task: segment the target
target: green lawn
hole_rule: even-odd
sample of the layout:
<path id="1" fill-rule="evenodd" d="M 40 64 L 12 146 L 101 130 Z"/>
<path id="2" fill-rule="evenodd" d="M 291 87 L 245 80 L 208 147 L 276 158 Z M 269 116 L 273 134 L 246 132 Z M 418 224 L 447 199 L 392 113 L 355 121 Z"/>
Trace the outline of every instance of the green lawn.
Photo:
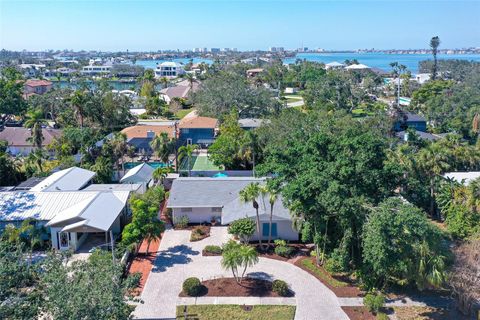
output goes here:
<path id="1" fill-rule="evenodd" d="M 203 156 L 192 156 L 190 163 L 191 163 L 191 170 L 198 171 L 216 171 L 223 170 L 223 168 L 218 166 L 214 165 L 212 161 L 210 161 L 206 155 L 201 155 Z M 187 171 L 188 169 L 188 162 L 186 157 L 182 162 L 180 168 L 181 166 L 181 170 Z"/>
<path id="2" fill-rule="evenodd" d="M 194 109 L 192 108 L 188 109 L 182 109 L 177 112 L 176 115 L 179 119 L 182 119 L 184 117 Z"/>
<path id="3" fill-rule="evenodd" d="M 301 261 L 301 262 L 304 267 L 311 271 L 317 276 L 327 283 L 333 287 L 344 287 L 348 285 L 347 283 L 338 280 L 334 278 L 324 270 L 323 269 L 316 266 L 314 262 L 310 259 L 305 259 Z"/>
<path id="4" fill-rule="evenodd" d="M 234 320 L 248 320 L 252 319 L 259 320 L 269 320 L 273 319 L 278 320 L 290 320 L 294 319 L 296 306 L 272 305 L 261 305 L 253 306 L 250 311 L 245 311 L 242 306 L 238 305 L 192 305 L 187 308 L 188 315 L 187 319 L 194 320 L 192 319 L 201 320 L 221 320 L 225 319 Z M 184 306 L 177 306 L 177 319 L 184 319 Z"/>

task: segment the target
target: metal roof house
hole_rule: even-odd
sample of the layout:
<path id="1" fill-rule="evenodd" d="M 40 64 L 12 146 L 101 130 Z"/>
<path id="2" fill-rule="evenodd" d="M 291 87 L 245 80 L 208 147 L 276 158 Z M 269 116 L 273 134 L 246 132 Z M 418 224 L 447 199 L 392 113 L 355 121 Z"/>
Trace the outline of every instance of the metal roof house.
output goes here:
<path id="1" fill-rule="evenodd" d="M 209 223 L 212 219 L 219 220 L 223 225 L 227 225 L 236 220 L 247 217 L 252 219 L 256 219 L 256 212 L 251 203 L 242 203 L 239 198 L 239 192 L 251 183 L 256 183 L 265 184 L 266 178 L 236 177 L 224 177 L 222 178 L 179 178 L 173 181 L 172 187 L 170 191 L 170 196 L 168 200 L 167 207 L 172 209 L 172 216 L 174 222 L 183 216 L 187 216 L 190 223 Z M 287 240 L 298 240 L 298 232 L 293 229 L 289 210 L 283 204 L 280 196 L 274 205 L 272 224 L 272 234 L 273 238 L 279 238 Z M 269 234 L 270 205 L 268 201 L 268 194 L 265 197 L 257 199 L 259 206 L 260 228 L 262 239 L 267 239 Z M 258 239 L 256 234 L 252 239 Z"/>
<path id="2" fill-rule="evenodd" d="M 141 186 L 142 193 L 146 191 L 147 188 L 152 180 L 154 170 L 151 166 L 146 163 L 142 163 L 127 171 L 125 175 L 120 179 L 120 184 L 140 184 Z"/>
<path id="3" fill-rule="evenodd" d="M 52 174 L 27 190 L 14 190 L 0 192 L 0 232 L 9 224 L 19 225 L 23 221 L 27 219 L 35 219 L 38 225 L 48 227 L 53 248 L 59 250 L 72 250 L 76 251 L 81 248 L 84 243 L 88 244 L 96 241 L 103 244 L 113 241 L 115 235 L 120 233 L 122 224 L 126 221 L 128 212 L 127 204 L 130 194 L 138 189 L 139 185 L 129 185 L 129 188 L 90 184 L 95 172 L 80 168 L 72 167 Z"/>
<path id="4" fill-rule="evenodd" d="M 453 172 L 445 173 L 443 176 L 444 178 L 449 179 L 455 181 L 464 185 L 469 185 L 472 181 L 477 179 L 480 178 L 480 171 L 471 171 L 469 172 Z"/>

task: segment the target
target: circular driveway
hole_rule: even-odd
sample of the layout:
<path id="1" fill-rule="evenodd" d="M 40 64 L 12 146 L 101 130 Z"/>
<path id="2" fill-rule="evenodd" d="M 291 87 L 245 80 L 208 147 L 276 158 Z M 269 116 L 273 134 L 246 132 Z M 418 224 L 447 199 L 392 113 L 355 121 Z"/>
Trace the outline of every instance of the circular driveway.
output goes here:
<path id="1" fill-rule="evenodd" d="M 201 252 L 206 245 L 213 244 L 220 245 L 228 240 L 229 236 L 226 231 L 226 227 L 213 227 L 210 237 L 198 242 L 189 242 L 190 231 L 176 230 L 167 230 L 162 239 L 155 264 L 148 278 L 141 296 L 144 303 L 138 305 L 134 313 L 136 319 L 175 319 L 177 301 L 184 279 L 193 276 L 205 280 L 217 277 L 232 277 L 231 272 L 223 270 L 220 265 L 221 257 L 202 257 Z M 297 267 L 289 263 L 260 257 L 258 264 L 246 271 L 253 276 L 274 279 L 281 279 L 287 282 L 295 293 L 297 307 L 295 319 L 300 320 L 318 320 L 322 319 L 335 320 L 349 319 L 343 311 L 335 294 L 314 277 Z"/>

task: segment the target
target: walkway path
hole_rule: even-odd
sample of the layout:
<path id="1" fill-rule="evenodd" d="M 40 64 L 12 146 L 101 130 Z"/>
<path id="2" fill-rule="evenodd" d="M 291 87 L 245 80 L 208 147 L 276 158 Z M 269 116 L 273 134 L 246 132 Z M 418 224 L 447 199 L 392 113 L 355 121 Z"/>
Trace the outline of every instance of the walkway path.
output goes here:
<path id="1" fill-rule="evenodd" d="M 203 257 L 200 252 L 208 244 L 220 244 L 226 242 L 228 238 L 226 227 L 213 227 L 211 231 L 211 236 L 201 241 L 193 243 L 189 242 L 190 231 L 183 231 L 166 230 L 160 245 L 159 252 L 152 271 L 149 276 L 141 296 L 144 303 L 137 306 L 134 314 L 137 319 L 174 319 L 182 284 L 185 279 L 192 276 L 205 280 L 217 277 L 231 277 L 231 273 L 222 269 L 220 263 L 221 257 Z M 347 320 L 348 318 L 341 308 L 338 298 L 324 285 L 308 273 L 289 263 L 260 257 L 259 263 L 249 269 L 250 276 L 266 279 L 284 279 L 296 294 L 295 297 L 297 304 L 295 320 L 319 320 L 324 319 Z M 240 301 L 241 297 L 235 299 Z"/>

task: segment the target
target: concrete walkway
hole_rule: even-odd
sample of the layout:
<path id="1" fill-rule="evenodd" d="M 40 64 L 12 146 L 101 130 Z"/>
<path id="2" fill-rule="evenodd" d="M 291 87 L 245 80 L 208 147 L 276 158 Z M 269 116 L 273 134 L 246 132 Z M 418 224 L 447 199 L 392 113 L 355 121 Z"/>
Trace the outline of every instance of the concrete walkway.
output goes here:
<path id="1" fill-rule="evenodd" d="M 167 230 L 164 234 L 154 266 L 148 278 L 141 297 L 144 303 L 138 305 L 134 313 L 136 319 L 175 319 L 177 304 L 182 301 L 178 297 L 184 280 L 189 277 L 197 277 L 202 280 L 224 277 L 232 277 L 231 272 L 223 270 L 220 265 L 221 257 L 201 257 L 201 252 L 205 246 L 211 244 L 220 245 L 228 240 L 227 227 L 213 227 L 211 231 L 211 236 L 201 241 L 193 243 L 189 242 L 190 231 L 181 231 Z M 342 310 L 338 299 L 333 292 L 308 273 L 289 263 L 260 257 L 258 264 L 248 270 L 250 276 L 269 280 L 281 279 L 287 282 L 295 293 L 295 298 L 297 306 L 295 320 L 319 320 L 323 319 L 336 320 L 348 320 L 347 316 Z M 249 302 L 272 302 L 268 299 L 252 298 Z M 243 297 L 234 298 L 241 304 Z M 230 298 L 225 298 L 225 301 L 230 301 Z"/>

